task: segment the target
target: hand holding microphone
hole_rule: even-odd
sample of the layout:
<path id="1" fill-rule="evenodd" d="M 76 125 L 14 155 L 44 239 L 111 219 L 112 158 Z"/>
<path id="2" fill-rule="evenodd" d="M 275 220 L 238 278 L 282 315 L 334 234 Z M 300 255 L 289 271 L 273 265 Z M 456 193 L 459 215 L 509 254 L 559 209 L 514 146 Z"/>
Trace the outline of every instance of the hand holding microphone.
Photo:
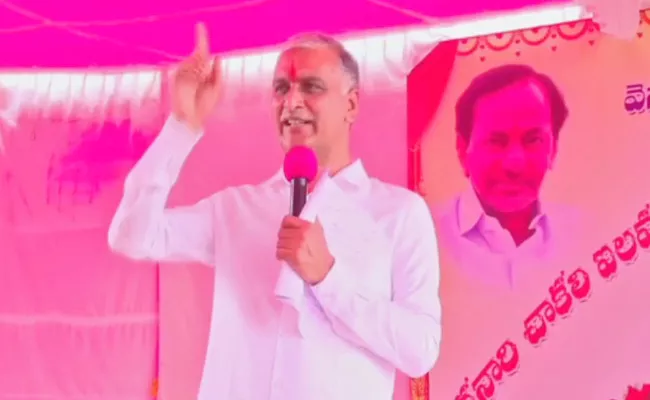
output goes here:
<path id="1" fill-rule="evenodd" d="M 315 154 L 311 149 L 301 146 L 295 146 L 286 154 L 284 162 L 284 171 L 286 179 L 291 183 L 291 199 L 290 214 L 283 219 L 280 227 L 276 249 L 276 258 L 287 263 L 308 284 L 316 284 L 323 280 L 333 265 L 335 260 L 329 251 L 322 227 L 317 219 L 313 224 L 298 217 L 306 204 L 309 184 L 318 174 L 318 164 Z"/>

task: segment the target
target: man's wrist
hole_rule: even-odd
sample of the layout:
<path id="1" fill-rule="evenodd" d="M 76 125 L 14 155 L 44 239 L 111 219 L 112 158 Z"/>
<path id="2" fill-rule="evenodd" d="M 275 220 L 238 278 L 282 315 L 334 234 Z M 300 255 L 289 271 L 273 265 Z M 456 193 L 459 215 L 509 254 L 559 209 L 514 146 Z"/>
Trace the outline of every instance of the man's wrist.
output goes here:
<path id="1" fill-rule="evenodd" d="M 324 268 L 324 272 L 321 277 L 313 282 L 310 282 L 310 285 L 315 286 L 313 285 L 317 285 L 323 281 L 328 275 L 332 269 L 335 263 L 335 258 L 332 256 L 330 256 L 327 262 L 323 263 L 326 267 Z"/>
<path id="2" fill-rule="evenodd" d="M 183 125 L 190 131 L 195 134 L 199 134 L 203 132 L 203 124 L 198 118 L 189 116 L 179 111 L 173 111 L 173 115 L 176 120 Z"/>
<path id="3" fill-rule="evenodd" d="M 194 133 L 199 134 L 203 132 L 203 125 L 201 122 L 190 119 L 186 119 L 184 123 L 185 123 L 188 128 Z"/>

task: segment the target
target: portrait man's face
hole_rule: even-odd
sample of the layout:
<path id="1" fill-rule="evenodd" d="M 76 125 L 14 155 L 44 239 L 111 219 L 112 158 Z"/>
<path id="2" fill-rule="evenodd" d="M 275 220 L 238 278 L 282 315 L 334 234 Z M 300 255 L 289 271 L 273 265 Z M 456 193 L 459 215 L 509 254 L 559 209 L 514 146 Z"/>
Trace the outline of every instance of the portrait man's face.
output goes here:
<path id="1" fill-rule="evenodd" d="M 276 67 L 273 84 L 274 104 L 280 136 L 281 145 L 285 151 L 296 145 L 304 145 L 312 148 L 321 156 L 329 152 L 338 141 L 348 139 L 341 136 L 347 135 L 350 124 L 356 115 L 358 102 L 358 96 L 356 89 L 352 90 L 350 80 L 343 68 L 338 54 L 332 49 L 326 47 L 296 48 L 283 52 Z"/>
<path id="2" fill-rule="evenodd" d="M 497 212 L 505 213 L 523 210 L 538 200 L 541 185 L 547 171 L 554 161 L 556 150 L 556 142 L 553 135 L 551 108 L 545 91 L 536 81 L 526 79 L 480 98 L 474 107 L 473 128 L 469 140 L 458 137 L 458 151 L 462 165 L 483 205 Z"/>

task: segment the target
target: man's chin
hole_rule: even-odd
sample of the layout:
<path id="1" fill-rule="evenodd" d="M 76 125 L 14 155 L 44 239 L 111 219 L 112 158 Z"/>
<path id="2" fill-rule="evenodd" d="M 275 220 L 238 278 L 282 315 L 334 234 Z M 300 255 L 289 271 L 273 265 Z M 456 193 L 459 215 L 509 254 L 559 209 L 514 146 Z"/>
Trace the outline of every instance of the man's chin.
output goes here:
<path id="1" fill-rule="evenodd" d="M 524 195 L 502 195 L 496 196 L 490 202 L 492 208 L 496 211 L 500 213 L 513 213 L 526 210 L 538 201 L 535 197 Z"/>
<path id="2" fill-rule="evenodd" d="M 291 148 L 296 146 L 300 146 L 313 147 L 315 139 L 315 136 L 310 134 L 311 135 L 292 135 L 286 136 L 288 140 L 287 140 L 290 145 Z"/>

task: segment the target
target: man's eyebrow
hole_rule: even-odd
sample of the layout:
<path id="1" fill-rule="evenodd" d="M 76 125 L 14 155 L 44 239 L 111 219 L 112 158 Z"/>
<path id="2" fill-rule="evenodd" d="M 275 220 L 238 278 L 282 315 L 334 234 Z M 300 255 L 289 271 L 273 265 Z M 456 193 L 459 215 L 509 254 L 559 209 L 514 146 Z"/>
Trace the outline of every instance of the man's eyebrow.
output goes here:
<path id="1" fill-rule="evenodd" d="M 528 135 L 539 134 L 543 132 L 543 128 L 539 126 L 534 126 L 536 127 L 532 127 L 526 130 L 525 134 Z"/>
<path id="2" fill-rule="evenodd" d="M 305 76 L 304 82 L 311 83 L 315 83 L 322 86 L 325 86 L 325 82 L 323 79 L 316 76 L 307 76 L 306 78 Z"/>
<path id="3" fill-rule="evenodd" d="M 289 79 L 282 77 L 279 78 L 274 78 L 273 83 L 274 85 L 282 83 L 287 83 Z"/>
<path id="4" fill-rule="evenodd" d="M 300 79 L 298 80 L 309 82 L 313 82 L 324 83 L 324 81 L 322 78 L 314 76 L 307 76 Z"/>
<path id="5" fill-rule="evenodd" d="M 296 79 L 297 82 L 317 83 L 324 84 L 325 82 L 322 78 L 315 76 L 304 76 Z M 286 77 L 278 77 L 273 80 L 274 85 L 283 84 L 289 83 L 289 79 Z"/>

